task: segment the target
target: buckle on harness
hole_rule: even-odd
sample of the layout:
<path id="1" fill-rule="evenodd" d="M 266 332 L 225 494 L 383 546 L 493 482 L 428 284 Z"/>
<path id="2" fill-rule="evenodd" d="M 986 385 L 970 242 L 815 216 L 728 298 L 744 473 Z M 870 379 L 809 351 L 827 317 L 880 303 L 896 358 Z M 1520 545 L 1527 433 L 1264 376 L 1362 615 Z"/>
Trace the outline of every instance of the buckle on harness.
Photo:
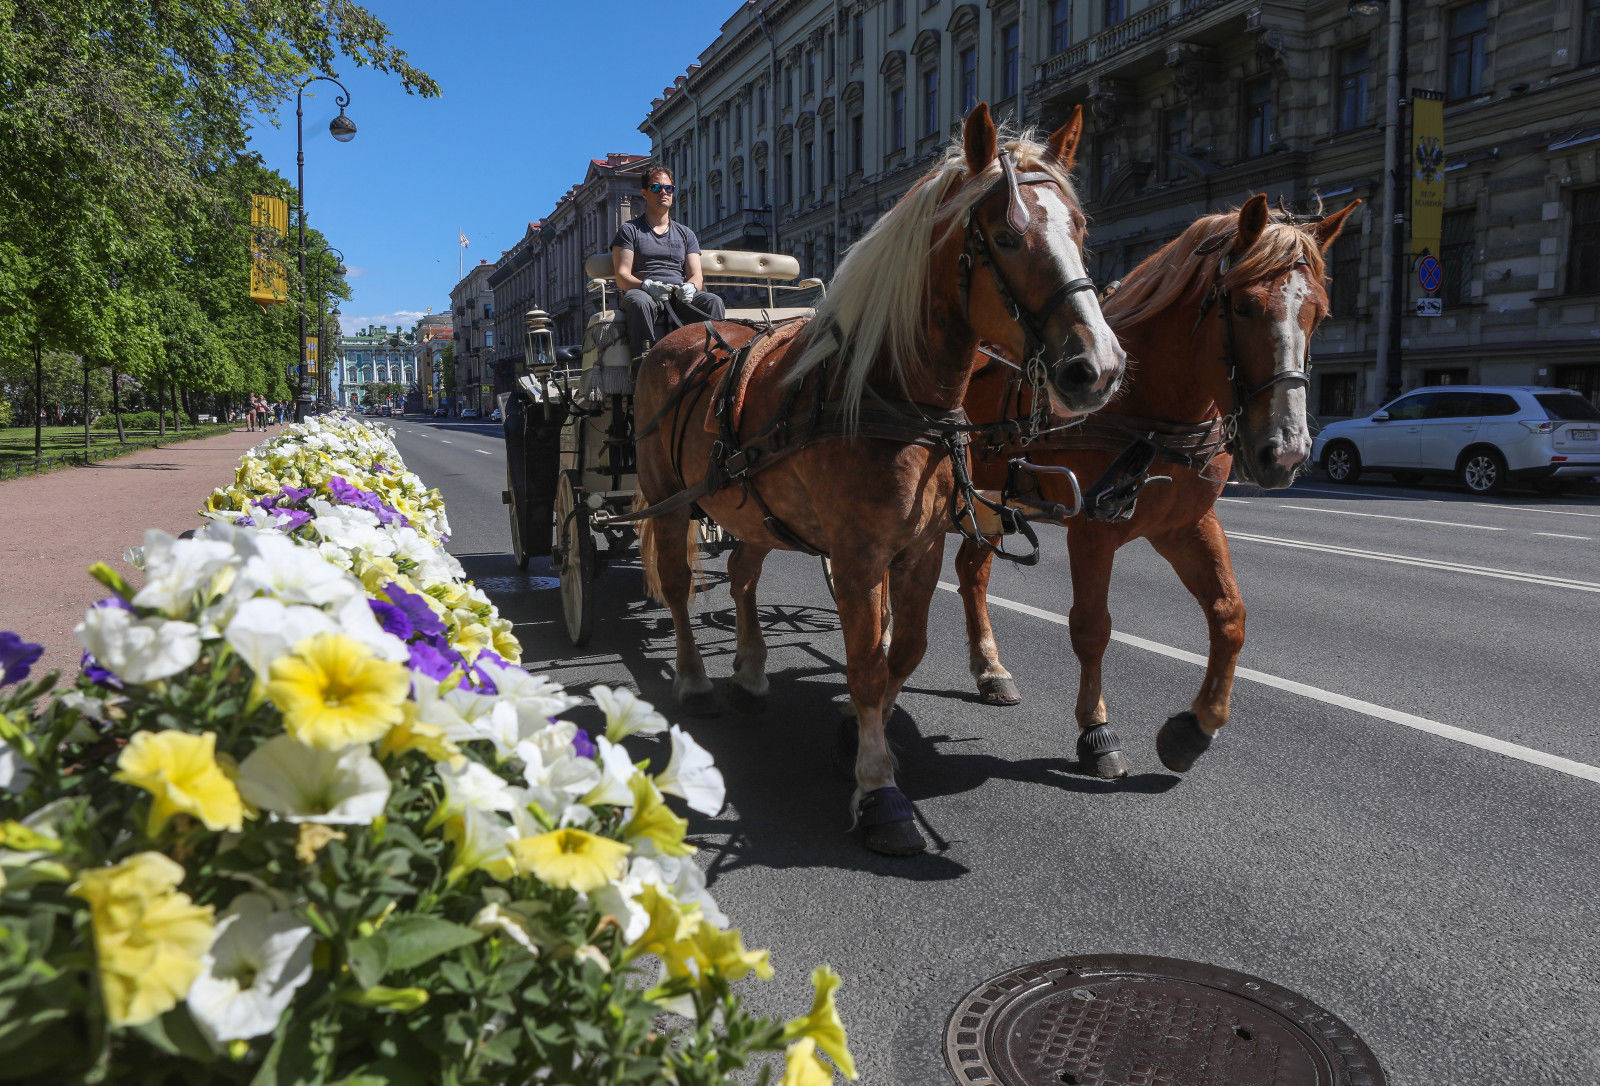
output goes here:
<path id="1" fill-rule="evenodd" d="M 740 480 L 753 471 L 762 457 L 762 451 L 754 446 L 738 449 L 726 456 L 723 460 L 724 470 L 728 479 Z"/>

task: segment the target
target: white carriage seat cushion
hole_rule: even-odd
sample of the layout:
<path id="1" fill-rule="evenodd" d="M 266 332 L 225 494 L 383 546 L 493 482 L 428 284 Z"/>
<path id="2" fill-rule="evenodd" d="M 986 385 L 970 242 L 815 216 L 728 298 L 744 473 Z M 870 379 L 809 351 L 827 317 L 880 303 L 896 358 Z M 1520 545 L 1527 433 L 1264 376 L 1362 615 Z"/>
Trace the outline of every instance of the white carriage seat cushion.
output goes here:
<path id="1" fill-rule="evenodd" d="M 800 277 L 799 261 L 791 255 L 731 250 L 706 250 L 701 253 L 703 274 L 709 278 L 727 278 L 743 280 L 792 280 Z M 615 279 L 615 270 L 610 251 L 590 255 L 585 261 L 584 268 L 587 279 Z"/>
<path id="2" fill-rule="evenodd" d="M 753 308 L 731 308 L 726 310 L 725 316 L 730 319 L 746 320 L 759 322 L 772 321 L 780 321 L 793 318 L 811 318 L 815 316 L 815 309 L 811 307 L 757 307 Z"/>

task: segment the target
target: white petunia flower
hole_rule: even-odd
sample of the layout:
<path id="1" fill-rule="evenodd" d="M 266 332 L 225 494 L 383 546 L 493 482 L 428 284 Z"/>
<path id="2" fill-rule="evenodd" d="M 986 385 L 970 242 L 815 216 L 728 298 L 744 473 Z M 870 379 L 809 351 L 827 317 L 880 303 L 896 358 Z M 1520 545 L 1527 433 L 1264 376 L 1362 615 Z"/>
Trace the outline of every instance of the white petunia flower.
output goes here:
<path id="1" fill-rule="evenodd" d="M 459 769 L 452 768 L 448 763 L 438 763 L 435 768 L 444 787 L 445 799 L 432 820 L 436 823 L 471 808 L 476 810 L 509 812 L 518 806 L 518 798 L 511 785 L 482 764 L 464 759 Z"/>
<path id="2" fill-rule="evenodd" d="M 496 696 L 499 702 L 511 706 L 517 718 L 520 738 L 526 738 L 549 725 L 552 719 L 576 705 L 581 704 L 581 700 L 568 694 L 562 687 L 545 676 L 532 674 L 513 664 L 502 668 L 494 668 L 490 673 L 498 692 Z"/>
<path id="3" fill-rule="evenodd" d="M 237 896 L 219 922 L 211 949 L 201 959 L 203 971 L 190 987 L 186 1000 L 190 1015 L 207 1039 L 220 1048 L 225 1042 L 251 1039 L 274 1031 L 298 989 L 311 978 L 314 931 L 290 912 L 274 910 L 271 900 L 261 894 L 245 893 Z"/>
<path id="4" fill-rule="evenodd" d="M 368 597 L 364 593 L 346 601 L 335 610 L 334 616 L 341 632 L 365 644 L 381 658 L 397 662 L 409 661 L 409 651 L 405 643 L 382 628 L 372 611 Z"/>
<path id="5" fill-rule="evenodd" d="M 237 609 L 224 630 L 224 638 L 233 650 L 246 662 L 261 681 L 265 683 L 273 662 L 286 655 L 301 641 L 321 633 L 337 632 L 339 627 L 328 615 L 314 607 L 303 605 L 287 606 L 275 599 L 263 597 L 245 601 Z"/>
<path id="6" fill-rule="evenodd" d="M 597 685 L 591 689 L 590 694 L 606 716 L 606 737 L 615 743 L 632 734 L 655 734 L 668 729 L 668 721 L 651 704 L 640 699 L 633 691 L 626 688 L 613 689 L 603 685 Z"/>
<path id="7" fill-rule="evenodd" d="M 381 764 L 372 758 L 366 745 L 356 745 L 337 752 L 321 751 L 283 734 L 260 745 L 239 767 L 238 789 L 243 799 L 288 821 L 334 824 L 369 824 L 383 812 L 390 794 L 390 782 Z"/>
<path id="8" fill-rule="evenodd" d="M 168 616 L 183 617 L 189 613 L 199 594 L 210 587 L 216 572 L 235 560 L 234 549 L 226 543 L 202 538 L 178 539 L 157 530 L 149 530 L 145 535 L 144 556 L 145 584 L 131 600 L 138 607 L 157 609 Z"/>
<path id="9" fill-rule="evenodd" d="M 622 930 L 624 942 L 631 945 L 644 934 L 649 925 L 649 914 L 635 898 L 643 889 L 646 882 L 658 882 L 665 888 L 665 882 L 654 870 L 649 873 L 655 877 L 643 878 L 636 867 L 640 860 L 636 859 L 626 875 L 620 880 L 608 883 L 587 895 L 590 902 L 604 915 L 613 916 Z"/>
<path id="10" fill-rule="evenodd" d="M 198 660 L 201 646 L 198 627 L 188 622 L 154 618 L 140 618 L 120 607 L 92 608 L 75 630 L 81 644 L 104 667 L 125 681 L 142 684 L 167 678 L 187 670 Z"/>
<path id="11" fill-rule="evenodd" d="M 597 752 L 593 762 L 600 768 L 601 776 L 599 782 L 580 801 L 588 806 L 607 805 L 622 807 L 632 807 L 633 797 L 630 782 L 637 768 L 624 748 L 611 742 L 603 736 L 597 736 L 595 740 Z"/>
<path id="12" fill-rule="evenodd" d="M 242 554 L 247 553 L 245 567 L 233 590 L 247 595 L 264 594 L 288 604 L 304 604 L 331 609 L 365 594 L 360 582 L 328 562 L 317 552 L 280 535 L 269 532 L 252 531 L 244 534 L 237 545 Z"/>
<path id="13" fill-rule="evenodd" d="M 518 744 L 514 752 L 522 762 L 524 779 L 527 785 L 526 798 L 552 817 L 564 823 L 570 821 L 567 810 L 601 783 L 601 767 L 595 761 L 577 756 L 571 743 L 576 727 L 564 721 L 545 728 Z M 589 812 L 585 810 L 579 821 L 585 821 Z M 627 796 L 631 803 L 631 790 Z"/>
<path id="14" fill-rule="evenodd" d="M 531 908 L 535 902 L 504 904 L 493 902 L 480 909 L 470 922 L 472 929 L 491 935 L 503 935 L 525 949 L 529 954 L 537 956 L 540 948 L 531 929 Z"/>
<path id="15" fill-rule="evenodd" d="M 670 727 L 671 755 L 666 769 L 654 779 L 661 792 L 682 797 L 692 809 L 708 815 L 715 815 L 720 811 L 725 800 L 725 782 L 719 770 L 715 768 L 711 755 L 676 724 Z"/>
<path id="16" fill-rule="evenodd" d="M 9 794 L 20 794 L 26 790 L 27 785 L 33 774 L 32 768 L 22 754 L 7 742 L 0 740 L 0 791 Z"/>

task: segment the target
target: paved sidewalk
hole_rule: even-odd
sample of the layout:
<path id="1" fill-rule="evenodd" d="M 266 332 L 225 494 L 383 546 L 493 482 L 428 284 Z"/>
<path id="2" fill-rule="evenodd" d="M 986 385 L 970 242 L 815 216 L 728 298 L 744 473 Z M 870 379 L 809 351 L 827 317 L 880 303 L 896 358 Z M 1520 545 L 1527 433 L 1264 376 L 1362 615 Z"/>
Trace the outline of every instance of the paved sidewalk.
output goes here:
<path id="1" fill-rule="evenodd" d="M 0 630 L 12 630 L 46 647 L 34 674 L 57 668 L 66 682 L 76 675 L 81 649 L 72 631 L 90 604 L 108 592 L 86 572 L 89 566 L 102 559 L 126 575 L 134 574 L 121 557 L 128 547 L 141 544 L 146 528 L 158 528 L 175 535 L 200 525 L 197 511 L 213 488 L 230 483 L 242 452 L 282 431 L 276 427 L 264 433 L 238 430 L 208 438 L 138 452 L 96 464 L 0 482 Z"/>

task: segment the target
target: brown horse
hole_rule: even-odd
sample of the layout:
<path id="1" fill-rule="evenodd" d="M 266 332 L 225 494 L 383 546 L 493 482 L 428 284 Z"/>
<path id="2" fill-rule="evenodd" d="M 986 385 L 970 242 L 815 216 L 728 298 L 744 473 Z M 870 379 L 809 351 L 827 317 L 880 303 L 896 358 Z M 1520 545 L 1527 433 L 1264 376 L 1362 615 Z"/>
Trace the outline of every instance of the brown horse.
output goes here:
<path id="1" fill-rule="evenodd" d="M 641 498 L 652 506 L 717 479 L 696 504 L 738 541 L 728 563 L 738 639 L 731 695 L 753 707 L 763 704 L 768 688 L 755 591 L 763 559 L 772 549 L 802 549 L 830 555 L 846 646 L 848 686 L 859 726 L 854 813 L 870 849 L 903 856 L 924 848 L 909 802 L 896 787 L 883 716 L 925 652 L 927 616 L 951 519 L 953 478 L 950 449 L 980 341 L 1015 358 L 1041 356 L 1048 367 L 1048 394 L 1056 411 L 1079 415 L 1101 406 L 1118 388 L 1125 357 L 1102 317 L 1081 255 L 1085 221 L 1068 178 L 1082 123 L 1078 113 L 1043 145 L 1021 137 L 1001 147 L 986 104 L 979 104 L 943 157 L 846 255 L 815 318 L 797 330 L 773 337 L 717 385 L 704 376 L 758 335 L 737 322 L 714 326 L 727 347 L 714 351 L 704 325 L 666 336 L 642 362 L 635 403 Z M 677 638 L 675 693 L 687 708 L 703 708 L 713 695 L 689 624 L 691 507 L 681 505 L 645 523 L 640 549 L 651 594 L 670 608 Z M 894 635 L 886 650 L 887 607 L 894 614 Z M 805 435 L 786 443 L 771 436 L 782 431 Z M 752 460 L 771 466 L 741 475 Z"/>
<path id="2" fill-rule="evenodd" d="M 1323 254 L 1336 238 L 1355 203 L 1310 225 L 1272 219 L 1265 196 L 1255 196 L 1236 212 L 1206 215 L 1135 269 L 1105 303 L 1105 313 L 1130 357 L 1129 375 L 1117 400 L 1078 427 L 1022 451 L 1030 462 L 1069 468 L 1082 480 L 1098 479 L 1119 454 L 1140 441 L 1170 482 L 1138 493 L 1139 477 L 1126 488 L 1138 496 L 1130 517 L 1115 523 L 1079 515 L 1067 521 L 1073 600 L 1069 616 L 1070 641 L 1082 667 L 1076 707 L 1078 760 L 1083 771 L 1108 780 L 1128 773 L 1102 694 L 1101 662 L 1112 633 L 1107 594 L 1114 553 L 1132 538 L 1147 538 L 1205 610 L 1210 640 L 1207 673 L 1191 707 L 1167 720 L 1156 741 L 1159 759 L 1172 771 L 1188 771 L 1228 718 L 1234 671 L 1244 640 L 1245 611 L 1231 567 L 1227 541 L 1213 508 L 1230 474 L 1268 489 L 1288 486 L 1311 448 L 1305 413 L 1310 338 L 1328 310 Z M 983 701 L 1012 705 L 1021 699 L 998 655 L 985 602 L 992 555 L 969 542 L 961 546 L 956 563 L 966 615 L 971 668 Z M 985 370 L 970 385 L 967 404 L 976 419 L 1006 398 L 1003 374 Z M 1001 487 L 1013 448 L 974 456 L 973 476 L 982 486 Z M 1038 472 L 1031 499 L 1072 505 L 1064 477 Z"/>

